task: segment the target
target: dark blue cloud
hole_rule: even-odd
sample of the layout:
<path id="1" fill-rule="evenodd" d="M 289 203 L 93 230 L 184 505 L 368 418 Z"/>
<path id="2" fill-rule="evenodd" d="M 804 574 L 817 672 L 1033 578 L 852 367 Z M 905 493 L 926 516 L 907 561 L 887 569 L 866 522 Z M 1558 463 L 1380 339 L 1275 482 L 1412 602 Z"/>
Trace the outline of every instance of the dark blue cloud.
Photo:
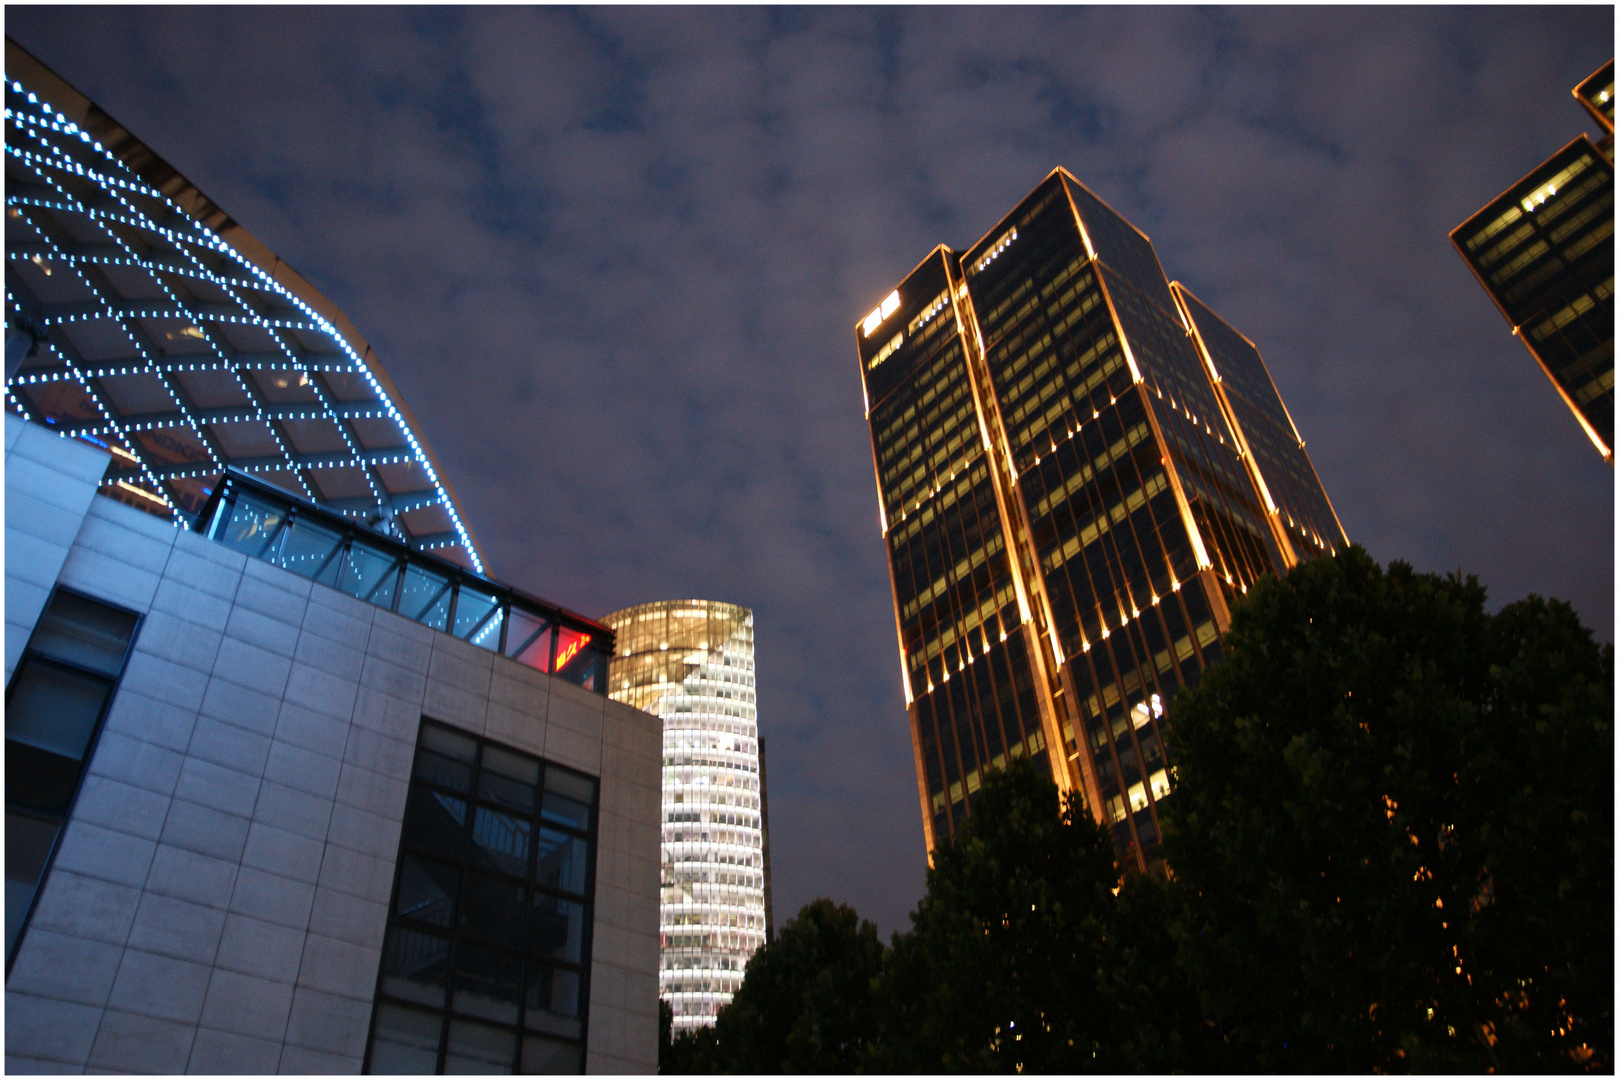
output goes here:
<path id="1" fill-rule="evenodd" d="M 1602 638 L 1612 639 L 1613 479 L 1448 243 L 1447 232 L 1587 125 L 1568 89 L 1613 54 L 1611 8 L 863 9 L 12 8 L 7 31 L 130 128 L 338 303 L 373 344 L 437 451 L 498 576 L 587 613 L 684 595 L 735 601 L 757 609 L 760 715 L 769 743 L 778 914 L 827 893 L 896 928 L 921 892 L 925 860 L 852 327 L 937 242 L 967 247 L 1059 163 L 1153 236 L 1166 268 L 1259 344 L 1348 532 L 1381 559 L 1479 573 L 1499 603 L 1532 591 L 1570 599 Z"/>

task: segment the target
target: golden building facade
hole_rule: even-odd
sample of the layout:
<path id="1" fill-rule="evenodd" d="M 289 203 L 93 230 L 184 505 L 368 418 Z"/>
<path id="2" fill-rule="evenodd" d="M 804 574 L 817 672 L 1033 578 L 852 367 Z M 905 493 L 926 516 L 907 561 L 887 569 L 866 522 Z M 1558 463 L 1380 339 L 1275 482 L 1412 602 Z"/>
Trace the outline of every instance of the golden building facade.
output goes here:
<path id="1" fill-rule="evenodd" d="M 1256 348 L 1181 285 L 1167 281 L 1148 238 L 1060 168 L 966 253 L 936 247 L 856 329 L 928 850 L 952 833 L 988 772 L 1022 755 L 1044 760 L 1061 790 L 1079 792 L 1095 817 L 1111 829 L 1121 859 L 1145 870 L 1157 862 L 1157 805 L 1175 786 L 1165 743 L 1167 703 L 1218 657 L 1231 602 L 1261 576 L 1337 550 L 1347 540 Z"/>
<path id="2" fill-rule="evenodd" d="M 1599 142 L 1580 135 L 1450 233 L 1453 243 L 1508 322 L 1512 335 L 1522 341 L 1599 453 L 1611 464 L 1613 459 L 1614 315 L 1613 288 L 1613 61 L 1574 87 L 1574 95 L 1600 127 Z"/>

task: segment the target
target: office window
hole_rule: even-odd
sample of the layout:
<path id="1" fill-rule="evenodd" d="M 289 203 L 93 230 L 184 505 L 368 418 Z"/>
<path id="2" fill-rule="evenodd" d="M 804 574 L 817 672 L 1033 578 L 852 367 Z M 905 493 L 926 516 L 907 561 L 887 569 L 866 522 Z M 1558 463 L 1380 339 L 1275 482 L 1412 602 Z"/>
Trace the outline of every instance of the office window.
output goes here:
<path id="1" fill-rule="evenodd" d="M 8 966 L 74 799 L 125 661 L 138 616 L 58 588 L 50 598 L 16 667 L 6 693 L 6 942 Z"/>
<path id="2" fill-rule="evenodd" d="M 423 720 L 408 797 L 366 1065 L 368 1073 L 581 1072 L 583 1067 L 595 845 L 597 780 L 427 720 Z"/>

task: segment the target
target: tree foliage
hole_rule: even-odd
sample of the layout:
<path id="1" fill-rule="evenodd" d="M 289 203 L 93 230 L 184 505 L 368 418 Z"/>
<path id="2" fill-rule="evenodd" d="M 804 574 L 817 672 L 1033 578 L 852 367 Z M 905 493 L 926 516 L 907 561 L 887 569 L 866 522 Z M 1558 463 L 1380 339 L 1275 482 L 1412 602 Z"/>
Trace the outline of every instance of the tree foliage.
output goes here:
<path id="1" fill-rule="evenodd" d="M 1140 1029 L 1123 1002 L 1136 988 L 1125 972 L 1142 943 L 1128 940 L 1113 891 L 1118 879 L 1111 841 L 1074 799 L 1064 804 L 1045 770 L 1024 759 L 989 777 L 953 841 L 936 849 L 926 892 L 908 933 L 896 934 L 880 987 L 883 1037 L 875 1063 L 886 1071 L 943 1072 L 1112 1072 L 1146 1064 L 1133 1056 L 1143 1048 L 1128 1037 Z M 1162 938 L 1164 928 L 1155 926 L 1148 933 Z"/>
<path id="2" fill-rule="evenodd" d="M 1422 575 L 1397 562 L 1385 573 L 1359 548 L 1257 584 L 1235 613 L 1223 661 L 1174 704 L 1172 744 L 1179 785 L 1164 807 L 1164 852 L 1186 896 L 1179 955 L 1229 1056 L 1220 1066 L 1264 1071 L 1543 1070 L 1612 1063 L 1612 648 L 1599 650 L 1566 605 L 1532 597 L 1490 616 L 1476 579 Z"/>
<path id="3" fill-rule="evenodd" d="M 856 1071 L 868 1060 L 873 1033 L 872 984 L 880 972 L 884 951 L 874 924 L 860 918 L 852 908 L 822 898 L 807 905 L 749 960 L 743 983 L 730 1005 L 722 1010 L 713 1031 L 713 1047 L 698 1059 L 702 1071 L 762 1073 L 844 1073 Z"/>

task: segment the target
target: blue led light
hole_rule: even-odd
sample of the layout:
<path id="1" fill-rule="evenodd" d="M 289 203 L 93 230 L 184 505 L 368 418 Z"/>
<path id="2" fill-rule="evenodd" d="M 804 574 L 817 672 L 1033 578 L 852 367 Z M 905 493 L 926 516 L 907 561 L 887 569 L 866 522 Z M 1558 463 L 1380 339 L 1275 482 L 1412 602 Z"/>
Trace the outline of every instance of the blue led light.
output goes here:
<path id="1" fill-rule="evenodd" d="M 7 141 L 6 152 L 29 167 L 52 192 L 46 197 L 7 197 L 8 206 L 80 213 L 99 224 L 118 223 L 154 232 L 174 245 L 176 254 L 158 253 L 144 260 L 117 233 L 107 233 L 126 257 L 119 258 L 100 253 L 67 256 L 52 242 L 41 245 L 53 264 L 66 264 L 95 299 L 97 311 L 46 319 L 51 326 L 109 320 L 119 327 L 141 361 L 135 366 L 91 368 L 49 346 L 66 371 L 31 374 L 12 381 L 14 385 L 37 385 L 75 379 L 106 421 L 103 430 L 124 441 L 146 480 L 161 492 L 157 473 L 180 479 L 183 473 L 153 469 L 139 445 L 130 441 L 125 433 L 178 425 L 150 422 L 120 426 L 91 381 L 113 375 L 153 375 L 163 384 L 183 425 L 193 432 L 216 466 L 223 465 L 202 422 L 168 382 L 170 373 L 229 370 L 251 408 L 253 421 L 265 422 L 285 464 L 312 500 L 315 496 L 300 470 L 358 467 L 379 507 L 392 501 L 367 465 L 416 464 L 431 483 L 432 496 L 409 500 L 401 512 L 435 505 L 443 508 L 476 571 L 485 570 L 465 526 L 422 445 L 365 361 L 331 323 L 165 196 L 134 175 L 124 163 L 65 116 L 13 81 L 11 88 L 44 111 L 35 115 L 6 107 L 6 117 L 40 145 L 42 154 Z M 304 379 L 321 411 L 267 407 L 244 372 L 250 368 L 301 372 L 340 371 L 362 375 L 381 408 L 340 407 L 315 379 Z M 184 363 L 153 354 L 129 320 L 141 318 L 185 319 L 198 328 L 214 359 L 208 363 Z M 116 265 L 142 268 L 158 283 L 173 307 L 161 309 L 116 303 L 82 274 L 84 265 Z M 331 419 L 349 451 L 345 459 L 302 464 L 271 419 Z M 245 365 L 228 357 L 209 324 L 254 325 L 266 331 L 286 358 L 285 364 Z M 199 315 L 180 300 L 157 270 L 214 283 L 236 303 L 240 313 Z M 358 443 L 342 419 L 392 419 L 409 448 L 409 454 L 367 453 Z M 277 330 L 319 334 L 333 341 L 350 366 L 319 364 L 299 357 Z M 91 181 L 117 201 L 113 206 L 88 207 L 51 176 L 54 168 Z M 238 290 L 248 283 L 284 301 L 305 317 L 301 319 L 259 314 Z M 48 133 L 75 137 L 105 159 L 105 170 L 85 167 Z M 151 199 L 173 213 L 182 230 L 161 225 L 123 195 L 124 191 Z M 199 260 L 193 246 L 227 257 L 231 278 L 209 268 Z M 8 400 L 25 416 L 30 411 L 8 387 Z M 207 469 L 184 469 L 183 477 L 207 475 Z M 14 251 L 13 259 L 27 259 L 25 251 Z"/>

